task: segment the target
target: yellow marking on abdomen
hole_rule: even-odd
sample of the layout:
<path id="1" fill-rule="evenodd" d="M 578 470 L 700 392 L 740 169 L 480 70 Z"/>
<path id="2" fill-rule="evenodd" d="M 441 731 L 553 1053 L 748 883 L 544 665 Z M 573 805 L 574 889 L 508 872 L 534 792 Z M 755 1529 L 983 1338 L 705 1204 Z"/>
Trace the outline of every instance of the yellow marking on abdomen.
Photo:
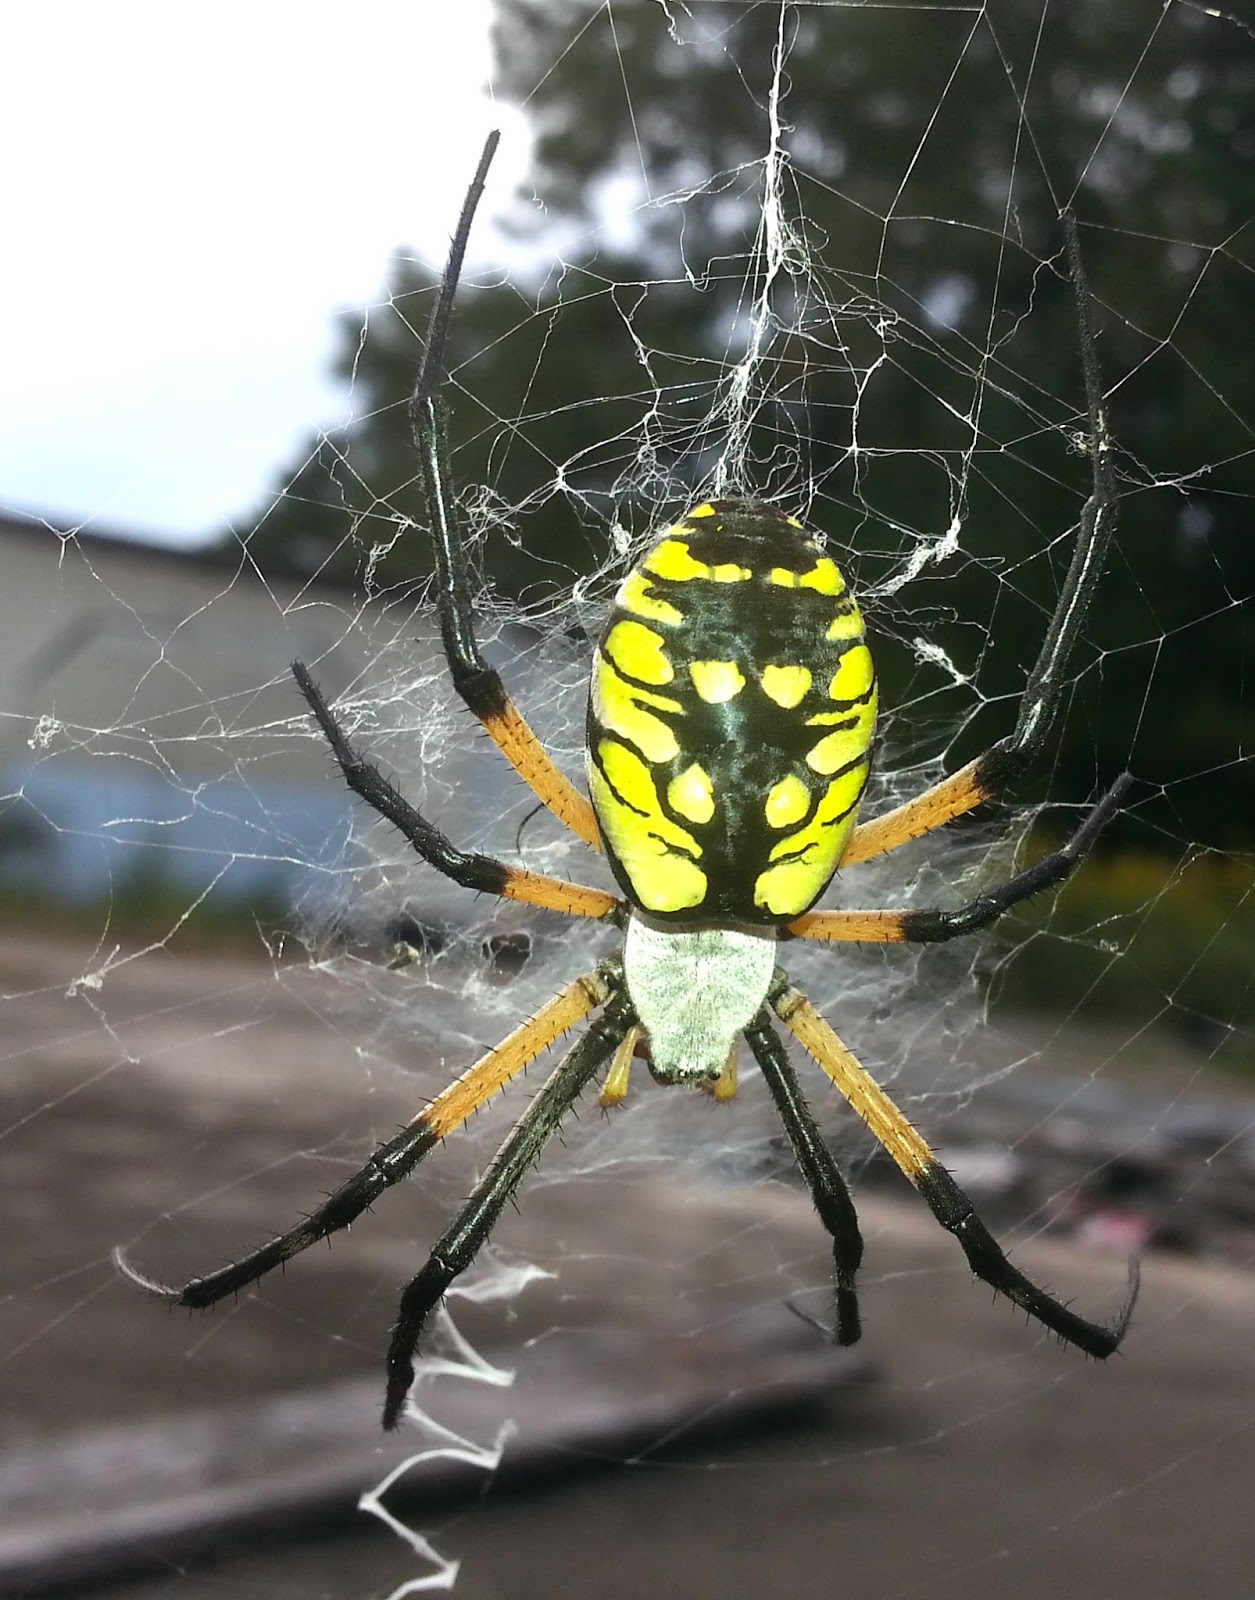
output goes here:
<path id="1" fill-rule="evenodd" d="M 709 822 L 714 813 L 715 805 L 713 786 L 709 775 L 703 767 L 695 762 L 668 784 L 667 797 L 670 807 L 688 820 L 700 825 Z"/>
<path id="2" fill-rule="evenodd" d="M 818 740 L 806 755 L 806 764 L 818 775 L 827 776 L 837 773 L 867 751 L 870 743 L 877 707 L 873 666 L 870 653 L 864 645 L 857 645 L 846 651 L 829 684 L 829 697 L 841 704 L 842 710 L 817 715 L 808 719 L 808 726 L 841 723 L 832 733 Z"/>
<path id="3" fill-rule="evenodd" d="M 643 910 L 664 913 L 691 909 L 701 904 L 706 895 L 707 877 L 693 858 L 701 853 L 695 838 L 663 813 L 652 769 L 633 751 L 611 739 L 602 739 L 597 745 L 597 760 L 590 760 L 588 768 L 590 789 L 606 841 L 620 863 Z"/>
<path id="4" fill-rule="evenodd" d="M 678 716 L 683 712 L 678 701 L 636 687 L 623 680 L 607 661 L 601 659 L 595 667 L 593 682 L 593 710 L 595 718 L 606 730 L 617 734 L 632 744 L 650 763 L 671 761 L 679 753 L 679 745 L 674 732 L 667 722 L 654 714 L 655 709 Z"/>
<path id="5" fill-rule="evenodd" d="M 646 683 L 661 685 L 671 682 L 675 675 L 674 668 L 666 655 L 666 643 L 662 636 L 641 622 L 623 618 L 615 623 L 602 648 L 619 672 Z"/>
<path id="6" fill-rule="evenodd" d="M 753 575 L 751 569 L 737 563 L 725 563 L 712 566 L 692 556 L 689 545 L 681 538 L 665 538 L 647 555 L 643 564 L 645 570 L 675 582 L 708 581 L 719 583 L 749 582 Z"/>
<path id="7" fill-rule="evenodd" d="M 764 810 L 768 825 L 775 829 L 781 829 L 801 821 L 806 815 L 810 805 L 810 794 L 805 784 L 795 775 L 790 774 L 775 784 L 767 795 Z"/>
<path id="8" fill-rule="evenodd" d="M 851 603 L 836 614 L 826 630 L 825 637 L 826 641 L 833 642 L 840 640 L 861 640 L 863 636 L 863 627 L 861 615 L 857 607 Z"/>
<path id="9" fill-rule="evenodd" d="M 799 573 L 787 568 L 773 567 L 768 574 L 768 581 L 779 586 L 789 588 L 809 588 L 821 593 L 836 596 L 845 592 L 846 586 L 843 578 L 835 563 L 830 558 L 821 557 L 809 571 Z"/>
<path id="10" fill-rule="evenodd" d="M 810 906 L 835 872 L 856 822 L 857 803 L 866 780 L 867 764 L 866 758 L 829 785 L 807 826 L 781 839 L 771 850 L 770 859 L 773 863 L 757 876 L 754 891 L 754 902 L 776 917 L 798 916 Z"/>
<path id="11" fill-rule="evenodd" d="M 847 765 L 866 745 L 862 725 L 853 728 L 839 729 L 814 745 L 805 757 L 807 766 L 820 776 L 831 776 Z"/>
<path id="12" fill-rule="evenodd" d="M 746 680 L 736 661 L 697 661 L 692 663 L 689 670 L 694 687 L 702 700 L 710 704 L 724 703 L 731 700 L 745 688 Z"/>
<path id="13" fill-rule="evenodd" d="M 870 652 L 865 645 L 857 645 L 844 652 L 828 687 L 828 698 L 838 702 L 850 702 L 861 700 L 871 688 L 874 681 L 874 668 Z"/>
<path id="14" fill-rule="evenodd" d="M 768 665 L 763 669 L 761 680 L 764 693 L 776 704 L 785 709 L 792 709 L 804 699 L 812 684 L 812 674 L 808 668 L 798 665 Z"/>
<path id="15" fill-rule="evenodd" d="M 616 596 L 616 603 L 621 609 L 629 611 L 640 617 L 674 626 L 683 623 L 683 615 L 676 607 L 654 596 L 652 592 L 652 583 L 647 574 L 635 568 L 623 582 Z"/>
<path id="16" fill-rule="evenodd" d="M 641 817 L 648 818 L 657 807 L 657 792 L 651 768 L 636 752 L 614 740 L 602 739 L 598 745 L 598 756 L 604 771 L 604 779 L 594 762 L 590 770 L 602 781 L 610 786 L 614 793 L 612 802 L 617 812 L 625 808 Z"/>

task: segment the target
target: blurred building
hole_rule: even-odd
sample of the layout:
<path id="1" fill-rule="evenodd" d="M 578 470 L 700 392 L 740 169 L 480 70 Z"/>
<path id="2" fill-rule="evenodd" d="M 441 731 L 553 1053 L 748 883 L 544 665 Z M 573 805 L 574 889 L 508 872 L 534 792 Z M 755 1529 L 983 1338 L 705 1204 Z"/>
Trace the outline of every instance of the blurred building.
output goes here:
<path id="1" fill-rule="evenodd" d="M 473 897 L 421 866 L 398 838 L 392 887 L 361 902 L 350 840 L 356 805 L 338 776 L 290 676 L 292 659 L 307 661 L 329 698 L 346 697 L 349 724 L 386 771 L 464 846 L 482 846 L 504 819 L 535 804 L 447 686 L 434 618 L 408 592 L 370 600 L 343 584 L 261 576 L 244 549 L 180 553 L 123 536 L 59 529 L 39 519 L 8 514 L 0 519 L 0 892 L 98 906 L 168 894 L 171 906 L 189 908 L 205 895 L 216 909 L 347 906 L 372 924 L 440 935 L 486 910 Z M 539 661 L 534 632 L 510 625 L 483 646 L 527 702 L 555 700 L 551 670 Z"/>
<path id="2" fill-rule="evenodd" d="M 294 656 L 324 663 L 333 690 L 352 676 L 350 636 L 359 607 L 353 595 L 339 586 L 262 580 L 243 553 L 181 554 L 128 538 L 57 529 L 38 519 L 6 515 L 0 522 L 0 882 L 73 901 L 94 901 L 161 884 L 193 896 L 206 890 L 241 901 L 287 900 L 307 892 L 319 869 L 342 855 L 347 827 L 347 803 L 329 778 L 324 751 L 292 725 L 299 709 L 287 667 Z"/>

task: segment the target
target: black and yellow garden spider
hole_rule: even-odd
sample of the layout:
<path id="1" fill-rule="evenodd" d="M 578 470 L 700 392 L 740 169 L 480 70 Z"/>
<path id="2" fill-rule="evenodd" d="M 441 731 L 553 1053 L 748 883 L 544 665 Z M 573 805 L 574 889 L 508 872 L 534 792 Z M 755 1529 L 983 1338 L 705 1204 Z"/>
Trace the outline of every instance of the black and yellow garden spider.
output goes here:
<path id="1" fill-rule="evenodd" d="M 1118 1349 L 1138 1291 L 1135 1266 L 1125 1302 L 1111 1325 L 1088 1322 L 1033 1284 L 1011 1264 L 922 1138 L 775 961 L 784 939 L 934 942 L 969 933 L 1071 873 L 1127 791 L 1127 775 L 1105 792 L 1064 847 L 955 910 L 811 910 L 839 867 L 860 864 L 941 827 L 1008 787 L 1041 749 L 1114 527 L 1113 478 L 1084 276 L 1072 217 L 1063 217 L 1079 319 L 1092 481 L 1061 595 L 1008 738 L 918 797 L 861 826 L 856 813 L 868 774 L 877 686 L 858 608 L 836 566 L 802 524 L 762 501 L 724 498 L 695 505 L 663 534 L 621 584 L 596 650 L 587 722 L 589 801 L 550 759 L 478 648 L 468 570 L 451 471 L 444 398 L 446 337 L 471 223 L 498 140 L 490 136 L 462 209 L 434 310 L 412 405 L 413 427 L 434 546 L 443 647 L 455 689 L 535 795 L 591 849 L 605 851 L 623 897 L 462 851 L 420 814 L 349 740 L 303 662 L 292 671 L 350 789 L 399 830 L 422 858 L 462 887 L 612 924 L 624 933 L 621 951 L 567 988 L 442 1092 L 309 1217 L 240 1261 L 174 1289 L 135 1279 L 184 1307 L 208 1307 L 353 1221 L 569 1028 L 591 1019 L 508 1134 L 463 1208 L 402 1294 L 388 1352 L 384 1428 L 396 1427 L 414 1374 L 413 1356 L 429 1314 L 475 1255 L 566 1113 L 604 1065 L 603 1105 L 623 1098 L 632 1055 L 643 1052 L 657 1081 L 706 1087 L 721 1101 L 736 1095 L 736 1047 L 743 1036 L 760 1068 L 834 1249 L 836 1343 L 850 1345 L 861 1335 L 855 1280 L 864 1249 L 852 1199 L 790 1066 L 773 1013 L 825 1071 L 963 1250 L 974 1274 L 1068 1342 L 1101 1359 Z"/>

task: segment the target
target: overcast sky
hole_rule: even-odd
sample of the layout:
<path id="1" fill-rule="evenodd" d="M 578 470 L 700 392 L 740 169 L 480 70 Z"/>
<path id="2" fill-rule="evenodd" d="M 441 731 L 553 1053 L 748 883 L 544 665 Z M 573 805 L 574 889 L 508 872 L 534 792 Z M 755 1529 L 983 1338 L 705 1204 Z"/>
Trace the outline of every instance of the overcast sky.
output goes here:
<path id="1" fill-rule="evenodd" d="M 527 161 L 522 121 L 491 103 L 487 0 L 360 0 L 352 7 L 319 0 L 223 0 L 209 8 L 154 0 L 51 2 L 2 8 L 0 42 L 6 77 L 0 119 L 4 164 L 4 249 L 0 253 L 0 507 L 182 545 L 250 512 L 300 439 L 344 416 L 346 397 L 327 380 L 335 310 L 379 299 L 390 253 L 402 244 L 439 263 L 483 134 L 498 123 L 506 132 L 471 255 L 497 254 L 490 213 L 503 209 Z"/>

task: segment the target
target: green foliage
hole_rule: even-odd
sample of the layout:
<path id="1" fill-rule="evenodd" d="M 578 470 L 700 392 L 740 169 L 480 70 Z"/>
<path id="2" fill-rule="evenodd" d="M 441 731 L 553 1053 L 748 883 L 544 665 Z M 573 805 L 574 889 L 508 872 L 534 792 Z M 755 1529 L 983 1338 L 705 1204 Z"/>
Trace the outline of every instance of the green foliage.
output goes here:
<path id="1" fill-rule="evenodd" d="M 71 900 L 30 883 L 0 885 L 0 927 L 36 929 L 43 933 L 104 939 L 106 930 L 109 937 L 137 946 L 151 942 L 177 949 L 221 949 L 257 952 L 294 924 L 291 897 L 281 882 L 245 897 L 211 894 L 189 907 L 188 886 L 155 860 L 136 866 L 107 894 Z"/>
<path id="2" fill-rule="evenodd" d="M 1089 859 L 1057 897 L 1037 900 L 1016 916 L 1012 934 L 1018 947 L 1000 975 L 999 996 L 1008 1004 L 1162 1020 L 1203 1043 L 1221 1043 L 1228 1030 L 1255 1030 L 1255 863 L 1217 854 L 1200 854 L 1175 867 L 1152 854 L 1123 852 Z"/>
<path id="3" fill-rule="evenodd" d="M 606 557 L 600 512 L 587 513 L 589 502 L 611 495 L 642 417 L 656 402 L 656 385 L 672 383 L 682 366 L 699 360 L 704 339 L 679 291 L 630 281 L 642 264 L 601 262 L 597 272 L 572 268 L 525 299 L 514 285 L 462 285 L 450 338 L 452 440 L 460 481 L 471 491 L 490 485 L 490 508 L 508 515 L 482 554 L 493 583 L 517 597 L 530 587 L 565 591 L 575 576 L 595 569 Z M 386 307 L 373 309 L 366 322 L 347 314 L 340 319 L 335 374 L 352 385 L 359 421 L 312 444 L 246 537 L 253 558 L 267 571 L 296 571 L 393 588 L 429 574 L 431 564 L 414 470 L 414 450 L 407 411 L 435 286 L 429 276 L 401 254 L 393 259 Z M 629 330 L 647 297 L 671 307 L 651 322 L 653 336 L 669 341 L 670 357 L 657 359 L 646 384 Z M 552 491 L 560 467 L 566 490 Z"/>

